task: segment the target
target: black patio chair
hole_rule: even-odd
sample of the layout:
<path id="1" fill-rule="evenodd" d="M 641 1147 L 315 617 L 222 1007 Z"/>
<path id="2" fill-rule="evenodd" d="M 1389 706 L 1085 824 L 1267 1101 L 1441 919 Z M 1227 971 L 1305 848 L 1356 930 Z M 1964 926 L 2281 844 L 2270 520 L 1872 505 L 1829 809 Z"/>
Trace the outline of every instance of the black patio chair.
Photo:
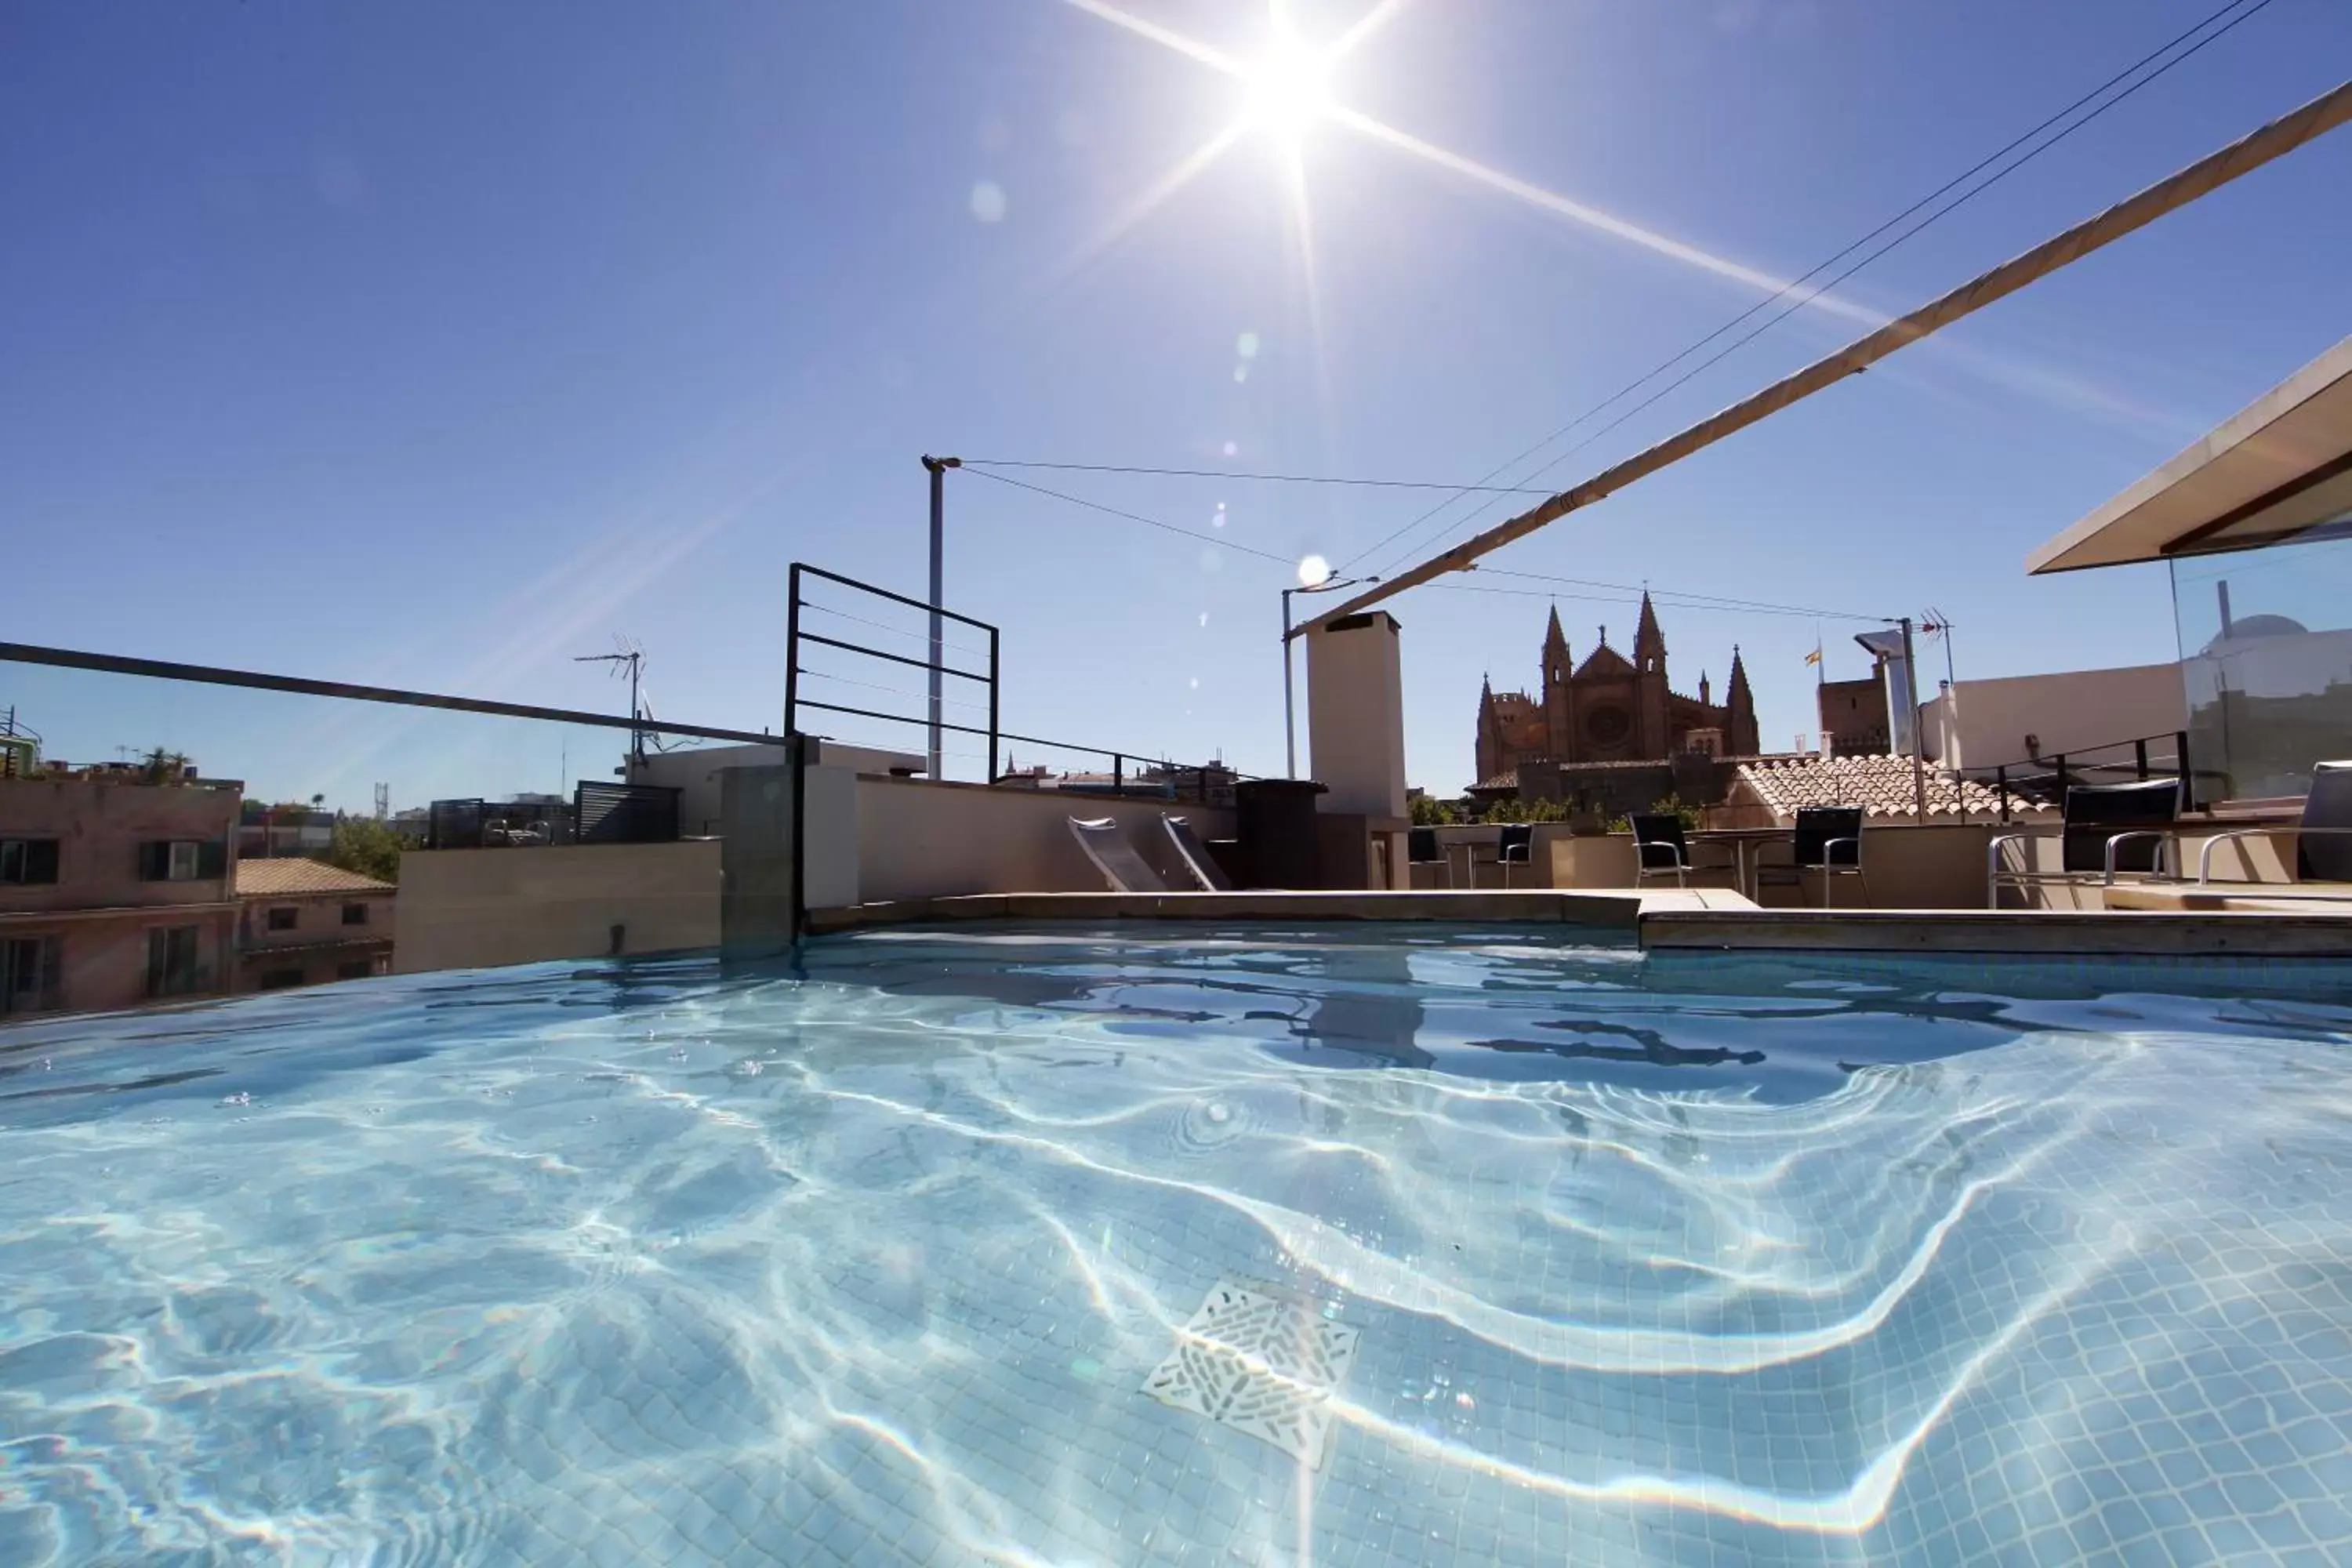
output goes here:
<path id="1" fill-rule="evenodd" d="M 1628 817 L 1636 853 L 1636 887 L 1652 877 L 1673 877 L 1679 887 L 1686 887 L 1688 874 L 1698 871 L 1737 870 L 1736 864 L 1702 864 L 1696 861 L 1681 816 L 1672 813 L 1634 813 Z"/>
<path id="2" fill-rule="evenodd" d="M 1988 907 L 1999 908 L 2000 889 L 2058 885 L 2076 887 L 2113 886 L 2125 875 L 2150 879 L 2168 877 L 2167 863 L 2178 864 L 2177 840 L 2182 786 L 2176 777 L 2105 785 L 2069 784 L 2063 795 L 2060 871 L 2032 871 L 2030 859 L 2014 870 L 2003 865 L 2007 846 L 2023 844 L 2047 834 L 2014 833 L 1997 836 L 1988 845 Z"/>
<path id="3" fill-rule="evenodd" d="M 1759 886 L 1769 880 L 1790 882 L 1802 889 L 1809 874 L 1819 879 L 1822 907 L 1830 905 L 1830 889 L 1835 878 L 1851 875 L 1859 882 L 1865 908 L 1871 900 L 1861 853 L 1865 814 L 1864 808 L 1853 806 L 1815 806 L 1798 809 L 1790 838 L 1791 859 L 1786 863 L 1759 863 L 1756 870 Z M 1786 877 L 1767 874 L 1786 871 Z"/>
<path id="4" fill-rule="evenodd" d="M 2316 763 L 2298 824 L 2231 830 L 2207 839 L 2200 851 L 2199 884 L 2210 884 L 2212 851 L 2221 843 L 2291 834 L 2295 839 L 2294 870 L 2295 883 L 2352 883 L 2352 760 Z"/>
<path id="5" fill-rule="evenodd" d="M 1408 867 L 1433 865 L 1438 866 L 1444 871 L 1445 887 L 1452 889 L 1451 860 L 1444 853 L 1433 826 L 1417 826 L 1408 829 Z M 1410 886 L 1410 868 L 1407 879 Z"/>
<path id="6" fill-rule="evenodd" d="M 1512 886 L 1511 871 L 1516 865 L 1532 868 L 1533 825 L 1502 825 L 1498 833 L 1496 862 L 1502 868 L 1504 887 Z"/>

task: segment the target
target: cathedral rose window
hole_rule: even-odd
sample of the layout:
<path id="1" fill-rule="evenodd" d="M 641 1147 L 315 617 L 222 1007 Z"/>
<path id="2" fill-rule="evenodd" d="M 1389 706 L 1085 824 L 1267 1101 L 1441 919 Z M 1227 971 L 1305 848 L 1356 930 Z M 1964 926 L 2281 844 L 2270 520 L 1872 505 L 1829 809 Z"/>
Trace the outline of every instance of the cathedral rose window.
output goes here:
<path id="1" fill-rule="evenodd" d="M 1591 741 L 1601 745 L 1612 745 L 1622 742 L 1630 731 L 1630 720 L 1624 709 L 1614 706 L 1602 706 L 1593 710 L 1587 718 L 1585 727 Z"/>

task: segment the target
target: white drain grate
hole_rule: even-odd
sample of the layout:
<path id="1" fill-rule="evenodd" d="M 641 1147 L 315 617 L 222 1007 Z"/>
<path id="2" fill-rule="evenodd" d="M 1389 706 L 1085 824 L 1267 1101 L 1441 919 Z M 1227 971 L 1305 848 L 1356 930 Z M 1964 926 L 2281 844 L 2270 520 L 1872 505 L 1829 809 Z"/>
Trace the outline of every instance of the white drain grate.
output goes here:
<path id="1" fill-rule="evenodd" d="M 1319 1317 L 1311 1307 L 1265 1289 L 1227 1279 L 1217 1284 L 1181 1331 L 1174 1352 L 1148 1376 L 1142 1390 L 1172 1407 L 1196 1413 L 1251 1435 L 1319 1470 L 1328 1441 L 1331 1398 L 1344 1383 L 1355 1353 L 1360 1331 Z"/>

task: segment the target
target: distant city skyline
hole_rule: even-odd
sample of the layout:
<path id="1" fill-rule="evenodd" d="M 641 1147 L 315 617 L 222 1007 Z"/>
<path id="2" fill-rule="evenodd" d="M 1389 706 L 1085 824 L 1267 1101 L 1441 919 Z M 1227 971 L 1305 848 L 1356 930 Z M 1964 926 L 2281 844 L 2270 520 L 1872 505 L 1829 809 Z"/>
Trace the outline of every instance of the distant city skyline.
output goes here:
<path id="1" fill-rule="evenodd" d="M 926 521 L 920 454 L 1428 480 L 1474 480 L 2215 9 L 2211 0 L 1889 8 L 1825 1 L 1633 6 L 1295 1 L 1286 44 L 1255 5 L 906 0 L 850 7 L 542 13 L 443 4 L 372 10 L 139 5 L 19 10 L 0 31 L 0 489 L 15 639 L 620 712 L 626 699 L 577 657 L 635 637 L 665 718 L 753 731 L 782 725 L 784 564 L 797 557 L 919 595 Z M 1741 647 L 1768 749 L 1811 732 L 1816 641 L 1837 676 L 1864 673 L 1850 626 L 1674 601 L 1681 594 L 1953 618 L 1960 679 L 2173 658 L 2169 595 L 2155 567 L 2028 581 L 2023 556 L 2352 328 L 2352 136 L 2312 145 L 1917 349 L 1494 559 L 1494 567 L 1656 588 L 1677 649 Z M 1226 549 L 965 472 L 948 479 L 948 600 L 1003 627 L 1008 730 L 1280 773 L 1279 592 L 1308 552 L 1349 574 L 1410 561 L 1528 499 L 1487 494 L 1375 551 L 1441 495 L 1146 474 L 1005 472 L 1258 554 Z M 2352 7 L 2277 0 L 2167 77 L 1752 344 L 1580 451 L 1555 443 L 1496 483 L 1568 484 L 2333 86 L 2352 49 Z M 0 665 L 0 697 L 78 761 L 163 742 L 270 791 L 360 809 L 390 773 L 395 805 L 608 776 L 624 744 L 342 715 L 311 726 Z M 1445 795 L 1472 781 L 1462 715 L 1484 669 L 1517 669 L 1551 587 L 1494 575 L 1401 597 L 1411 782 Z M 1633 618 L 1636 594 L 1556 585 L 1575 645 Z M 845 738 L 919 750 L 919 731 L 843 728 Z"/>

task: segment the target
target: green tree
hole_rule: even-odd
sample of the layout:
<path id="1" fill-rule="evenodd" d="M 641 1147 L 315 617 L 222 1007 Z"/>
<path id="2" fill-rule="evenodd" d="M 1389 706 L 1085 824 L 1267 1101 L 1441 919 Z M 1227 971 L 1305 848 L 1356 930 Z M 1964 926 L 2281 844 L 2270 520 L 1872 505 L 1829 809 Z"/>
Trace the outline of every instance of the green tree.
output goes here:
<path id="1" fill-rule="evenodd" d="M 397 881 L 402 840 L 387 825 L 370 818 L 352 817 L 338 822 L 332 829 L 329 848 L 322 858 L 329 865 L 386 881 Z"/>
<path id="2" fill-rule="evenodd" d="M 1542 799 L 1528 801 L 1517 796 L 1502 798 L 1491 805 L 1478 820 L 1489 824 L 1538 824 L 1566 821 L 1569 815 L 1566 805 L 1560 802 Z"/>
<path id="3" fill-rule="evenodd" d="M 1412 797 L 1409 803 L 1411 821 L 1419 826 L 1450 826 L 1461 820 L 1452 804 L 1424 795 Z"/>

